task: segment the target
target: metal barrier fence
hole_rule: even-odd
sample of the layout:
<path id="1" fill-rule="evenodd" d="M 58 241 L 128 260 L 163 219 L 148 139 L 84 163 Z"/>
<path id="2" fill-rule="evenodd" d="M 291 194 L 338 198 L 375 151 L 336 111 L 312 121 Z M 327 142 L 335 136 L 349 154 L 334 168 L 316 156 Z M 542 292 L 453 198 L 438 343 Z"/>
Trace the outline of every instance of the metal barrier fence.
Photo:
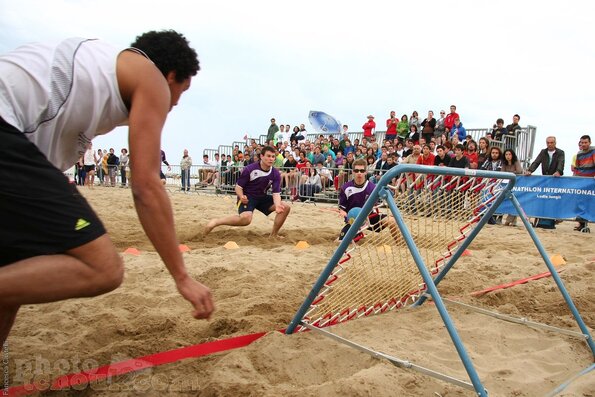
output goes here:
<path id="1" fill-rule="evenodd" d="M 229 145 L 219 145 L 218 149 L 218 153 L 220 154 L 220 156 L 226 155 L 225 156 L 229 155 L 233 155 L 233 146 Z"/>
<path id="2" fill-rule="evenodd" d="M 207 165 L 192 165 L 189 170 L 182 170 L 180 165 L 171 165 L 169 171 L 167 166 L 162 165 L 161 170 L 166 177 L 165 186 L 172 193 L 180 192 L 206 194 L 226 194 L 235 195 L 235 186 L 244 166 L 229 165 L 216 167 Z M 295 168 L 281 168 L 279 170 L 282 180 L 282 196 L 283 200 L 313 202 L 338 203 L 339 189 L 346 182 L 352 179 L 351 170 L 340 168 L 324 168 L 320 174 L 320 186 L 311 184 L 307 174 L 310 169 L 303 169 L 303 172 Z M 95 185 L 104 186 L 127 186 L 132 178 L 129 167 L 108 166 L 108 173 L 98 167 L 95 176 Z M 84 184 L 85 178 L 75 166 L 63 174 L 80 185 Z M 375 171 L 370 171 L 367 177 L 376 176 Z M 534 130 L 528 132 L 534 134 Z M 123 174 L 126 178 L 122 179 Z"/>
<path id="3" fill-rule="evenodd" d="M 243 151 L 245 146 L 246 146 L 246 141 L 234 141 L 232 144 L 233 147 L 238 146 L 239 149 Z"/>
<path id="4" fill-rule="evenodd" d="M 219 152 L 218 151 L 217 149 L 204 149 L 203 152 L 203 156 L 206 155 L 208 156 L 210 162 L 211 161 L 216 157 L 214 155 Z"/>
<path id="5" fill-rule="evenodd" d="M 533 155 L 533 149 L 536 133 L 536 126 L 528 126 L 517 130 L 516 136 L 504 136 L 502 141 L 491 140 L 490 145 L 499 147 L 503 150 L 510 148 L 514 150 L 523 168 L 528 168 Z M 467 135 L 471 135 L 476 142 L 481 138 L 491 134 L 491 129 L 484 128 L 480 129 L 467 129 Z"/>
<path id="6" fill-rule="evenodd" d="M 166 186 L 174 190 L 195 191 L 208 189 L 210 185 L 215 193 L 234 193 L 235 183 L 240 172 L 232 166 L 216 171 L 212 166 L 202 165 L 193 165 L 188 172 L 184 172 L 184 178 L 179 165 L 171 165 L 171 170 L 162 164 L 162 171 L 166 176 Z M 288 170 L 281 169 L 285 186 L 291 179 L 291 186 L 286 186 L 282 196 L 286 199 L 297 199 L 335 201 L 337 197 L 338 186 L 335 179 L 340 178 L 339 182 L 343 183 L 351 178 L 340 169 L 333 169 L 320 190 L 307 186 L 306 178 Z M 524 169 L 528 167 L 531 161 L 536 133 L 536 127 L 528 126 L 518 130 L 516 136 L 504 137 L 503 141 L 491 140 L 491 145 L 497 146 L 503 149 L 510 148 L 514 149 Z M 112 172 L 106 172 L 98 168 L 95 175 L 96 183 L 108 186 L 122 185 L 122 171 L 120 166 L 114 166 Z M 239 146 L 243 151 L 246 141 L 237 141 L 230 145 L 221 145 L 216 149 L 204 149 L 202 153 L 208 155 L 212 162 L 216 153 L 227 156 L 232 154 L 235 146 Z M 491 129 L 483 128 L 481 129 L 467 129 L 467 134 L 472 136 L 475 141 L 491 133 Z M 80 184 L 80 174 L 78 170 L 72 169 L 65 174 Z M 353 132 L 348 134 L 351 140 L 360 139 L 364 136 L 362 132 Z M 377 131 L 375 136 L 378 142 L 382 142 L 386 131 Z M 321 134 L 308 134 L 306 138 L 312 142 L 316 140 Z M 260 135 L 257 142 L 262 142 L 266 139 L 266 135 Z M 128 177 L 123 180 L 127 182 Z M 182 183 L 185 179 L 186 183 Z"/>
<path id="7" fill-rule="evenodd" d="M 244 166 L 221 166 L 216 168 L 212 166 L 202 165 L 193 165 L 187 172 L 178 165 L 170 165 L 170 169 L 163 165 L 161 169 L 166 178 L 165 186 L 171 193 L 186 192 L 210 194 L 228 194 L 235 195 L 235 186 Z M 350 171 L 341 168 L 325 169 L 321 175 L 320 186 L 310 184 L 307 176 L 295 168 L 279 168 L 282 178 L 282 196 L 283 200 L 317 202 L 328 202 L 337 203 L 339 187 L 353 177 Z M 132 178 L 129 167 L 108 166 L 108 172 L 101 171 L 95 174 L 94 182 L 95 186 L 128 186 Z M 76 184 L 83 185 L 85 181 L 85 175 L 81 173 L 74 167 L 64 173 L 70 180 L 74 180 Z"/>
<path id="8" fill-rule="evenodd" d="M 235 186 L 244 166 L 225 166 L 215 167 L 203 165 L 193 165 L 190 169 L 185 184 L 180 166 L 172 165 L 171 171 L 167 171 L 165 166 L 161 168 L 166 177 L 166 187 L 173 192 L 190 192 L 210 194 L 235 194 Z M 325 169 L 320 176 L 320 186 L 310 184 L 307 175 L 294 168 L 279 168 L 282 179 L 282 197 L 286 200 L 292 200 L 330 202 L 338 202 L 338 192 L 341 185 L 352 178 L 350 170 L 345 170 L 341 168 Z"/>
<path id="9" fill-rule="evenodd" d="M 122 186 L 121 167 L 118 165 L 107 165 L 107 171 L 97 165 L 94 172 L 94 185 L 113 186 Z M 75 166 L 63 173 L 66 176 L 76 184 L 82 186 L 85 182 L 86 174 L 83 169 L 78 168 Z M 127 181 L 125 177 L 123 181 Z"/>

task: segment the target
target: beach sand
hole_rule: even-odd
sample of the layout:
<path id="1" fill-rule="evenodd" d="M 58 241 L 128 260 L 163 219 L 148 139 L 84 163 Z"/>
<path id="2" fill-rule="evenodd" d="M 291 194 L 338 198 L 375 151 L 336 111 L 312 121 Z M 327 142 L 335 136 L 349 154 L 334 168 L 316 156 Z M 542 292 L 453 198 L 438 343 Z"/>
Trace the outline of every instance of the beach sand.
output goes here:
<path id="1" fill-rule="evenodd" d="M 169 274 L 139 225 L 129 189 L 99 187 L 82 192 L 99 214 L 120 252 L 131 246 L 141 250 L 140 256 L 123 255 L 127 273 L 122 287 L 101 297 L 22 307 L 8 342 L 10 385 L 17 385 L 177 348 L 258 332 L 269 333 L 247 347 L 197 358 L 192 358 L 117 377 L 109 383 L 92 384 L 78 389 L 44 394 L 54 396 L 379 396 L 472 396 L 476 393 L 407 369 L 402 369 L 312 332 L 285 335 L 277 331 L 286 327 L 337 246 L 335 239 L 343 223 L 331 206 L 296 203 L 282 231 L 283 240 L 268 239 L 273 220 L 257 213 L 251 226 L 244 228 L 219 227 L 206 237 L 201 232 L 208 219 L 233 213 L 236 205 L 232 197 L 171 193 L 179 241 L 192 249 L 183 255 L 190 274 L 211 288 L 218 308 L 210 321 L 196 321 L 190 316 L 191 306 L 180 297 Z M 574 337 L 502 321 L 455 306 L 447 307 L 484 385 L 492 396 L 543 396 L 594 362 L 586 342 Z M 440 285 L 441 295 L 492 310 L 579 331 L 551 277 L 476 297 L 469 296 L 471 292 L 548 271 L 523 227 L 487 226 L 470 246 L 471 256 L 462 257 Z M 335 333 L 388 354 L 469 381 L 434 304 L 353 320 L 332 328 Z M 574 222 L 564 222 L 555 230 L 536 230 L 549 255 L 560 254 L 566 261 L 561 276 L 590 330 L 595 329 L 595 235 L 572 232 Z M 559 396 L 595 396 L 595 370 L 575 380 Z M 234 240 L 241 248 L 227 251 L 222 245 Z M 298 251 L 294 245 L 304 239 L 310 248 Z"/>

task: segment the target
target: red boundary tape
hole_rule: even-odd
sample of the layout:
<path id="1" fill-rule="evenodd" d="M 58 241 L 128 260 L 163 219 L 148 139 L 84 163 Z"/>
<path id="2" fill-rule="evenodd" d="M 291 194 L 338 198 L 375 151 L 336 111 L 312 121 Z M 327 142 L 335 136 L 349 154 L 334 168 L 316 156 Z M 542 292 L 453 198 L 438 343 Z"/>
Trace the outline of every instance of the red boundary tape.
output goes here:
<path id="1" fill-rule="evenodd" d="M 44 383 L 34 383 L 10 387 L 8 391 L 8 396 L 13 397 L 25 396 L 38 392 L 48 390 L 61 390 L 98 381 L 148 368 L 179 361 L 185 359 L 203 356 L 247 346 L 258 339 L 267 334 L 267 331 L 204 343 L 158 353 L 107 365 L 78 373 L 63 375 L 52 381 L 51 385 Z M 495 286 L 479 291 L 471 292 L 473 297 L 497 290 L 508 288 L 531 281 L 551 276 L 550 271 L 508 283 Z M 560 273 L 564 268 L 556 269 Z M 286 330 L 280 330 L 283 334 Z"/>
<path id="2" fill-rule="evenodd" d="M 525 278 L 521 279 L 511 282 L 491 287 L 483 290 L 473 292 L 469 295 L 476 296 L 483 295 L 483 294 L 497 290 L 509 288 L 518 285 L 526 283 L 530 281 L 536 280 L 547 277 L 551 276 L 551 272 L 546 272 L 535 275 Z M 563 271 L 565 268 L 556 269 L 558 273 Z"/>
<path id="3" fill-rule="evenodd" d="M 10 397 L 25 396 L 34 393 L 46 390 L 58 390 L 67 389 L 77 385 L 81 385 L 152 367 L 179 361 L 183 359 L 202 356 L 247 346 L 268 333 L 262 332 L 227 339 L 204 343 L 163 352 L 111 364 L 86 371 L 61 376 L 52 381 L 51 386 L 49 383 L 39 384 L 34 383 L 12 387 L 7 390 Z"/>

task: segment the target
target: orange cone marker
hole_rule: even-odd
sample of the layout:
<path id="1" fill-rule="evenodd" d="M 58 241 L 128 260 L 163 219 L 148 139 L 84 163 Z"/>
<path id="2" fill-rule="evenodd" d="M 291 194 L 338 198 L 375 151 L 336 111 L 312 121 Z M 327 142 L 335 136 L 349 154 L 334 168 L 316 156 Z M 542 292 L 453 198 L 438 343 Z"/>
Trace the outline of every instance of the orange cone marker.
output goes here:
<path id="1" fill-rule="evenodd" d="M 298 249 L 306 249 L 310 247 L 307 241 L 300 241 L 296 244 L 295 248 Z"/>
<path id="2" fill-rule="evenodd" d="M 237 249 L 239 248 L 238 244 L 234 241 L 228 241 L 224 246 L 224 248 L 229 249 Z"/>
<path id="3" fill-rule="evenodd" d="M 133 256 L 138 256 L 140 255 L 140 251 L 137 249 L 133 247 L 129 247 L 123 252 L 126 254 L 135 255 Z"/>
<path id="4" fill-rule="evenodd" d="M 563 255 L 557 254 L 555 254 L 550 257 L 550 260 L 554 266 L 558 266 L 566 264 L 566 262 L 562 256 Z"/>

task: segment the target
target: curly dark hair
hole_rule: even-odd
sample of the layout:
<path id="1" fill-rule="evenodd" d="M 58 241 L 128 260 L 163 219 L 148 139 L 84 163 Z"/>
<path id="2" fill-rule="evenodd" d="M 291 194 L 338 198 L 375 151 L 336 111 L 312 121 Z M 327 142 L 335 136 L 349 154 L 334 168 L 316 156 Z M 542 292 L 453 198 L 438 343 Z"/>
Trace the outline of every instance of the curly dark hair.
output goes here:
<path id="1" fill-rule="evenodd" d="M 190 44 L 183 35 L 173 30 L 165 30 L 161 31 L 150 31 L 138 36 L 130 46 L 142 50 L 150 58 L 165 77 L 171 71 L 176 72 L 176 81 L 181 82 L 192 76 L 196 75 L 200 68 L 196 51 L 188 45 Z"/>
<path id="2" fill-rule="evenodd" d="M 511 165 L 515 164 L 518 159 L 518 158 L 514 150 L 510 149 L 506 149 L 501 157 L 504 161 L 506 164 Z M 510 164 L 508 164 L 508 162 L 505 157 L 505 156 L 507 152 L 510 152 L 512 156 Z"/>

